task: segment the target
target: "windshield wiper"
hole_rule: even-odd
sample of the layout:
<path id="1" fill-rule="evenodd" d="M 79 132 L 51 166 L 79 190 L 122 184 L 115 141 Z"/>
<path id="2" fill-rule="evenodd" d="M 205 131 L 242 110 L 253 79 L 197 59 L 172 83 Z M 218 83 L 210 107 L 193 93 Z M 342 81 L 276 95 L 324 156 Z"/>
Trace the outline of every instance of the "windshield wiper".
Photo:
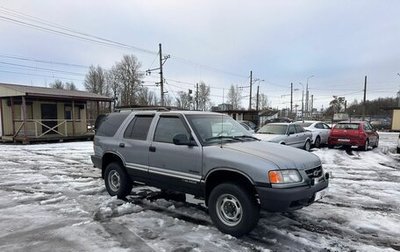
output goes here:
<path id="1" fill-rule="evenodd" d="M 243 141 L 232 136 L 216 136 L 214 137 L 206 138 L 205 140 L 206 142 L 214 140 L 222 140 L 227 139 L 225 140 L 239 141 Z"/>
<path id="2" fill-rule="evenodd" d="M 260 141 L 261 140 L 253 136 L 246 135 L 242 135 L 240 136 L 234 136 L 234 139 L 238 139 L 242 138 L 243 139 L 244 138 L 256 140 Z"/>

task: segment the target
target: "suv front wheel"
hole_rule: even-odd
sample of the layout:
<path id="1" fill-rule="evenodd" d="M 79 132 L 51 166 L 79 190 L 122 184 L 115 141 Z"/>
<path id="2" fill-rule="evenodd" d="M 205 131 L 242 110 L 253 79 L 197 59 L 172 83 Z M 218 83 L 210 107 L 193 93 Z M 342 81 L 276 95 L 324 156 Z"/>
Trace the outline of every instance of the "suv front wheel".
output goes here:
<path id="1" fill-rule="evenodd" d="M 114 162 L 107 165 L 105 172 L 105 185 L 108 192 L 111 196 L 116 196 L 121 199 L 123 199 L 128 195 L 129 195 L 132 189 L 132 183 L 129 177 L 126 172 L 121 166 L 119 163 Z"/>
<path id="2" fill-rule="evenodd" d="M 224 183 L 215 187 L 211 192 L 208 201 L 209 215 L 214 223 L 220 231 L 237 237 L 241 236 L 251 231 L 257 224 L 259 217 L 259 207 L 254 196 L 245 189 L 243 187 L 229 183 Z"/>

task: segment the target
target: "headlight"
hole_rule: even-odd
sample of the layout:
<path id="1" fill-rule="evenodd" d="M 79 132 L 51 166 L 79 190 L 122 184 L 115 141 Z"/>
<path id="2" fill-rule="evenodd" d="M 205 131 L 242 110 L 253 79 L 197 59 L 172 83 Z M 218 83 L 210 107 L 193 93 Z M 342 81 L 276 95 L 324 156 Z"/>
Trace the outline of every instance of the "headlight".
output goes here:
<path id="1" fill-rule="evenodd" d="M 293 170 L 273 170 L 268 172 L 268 175 L 270 183 L 275 184 L 288 183 L 292 183 L 301 182 L 302 179 L 301 176 L 297 170 L 291 169 Z"/>

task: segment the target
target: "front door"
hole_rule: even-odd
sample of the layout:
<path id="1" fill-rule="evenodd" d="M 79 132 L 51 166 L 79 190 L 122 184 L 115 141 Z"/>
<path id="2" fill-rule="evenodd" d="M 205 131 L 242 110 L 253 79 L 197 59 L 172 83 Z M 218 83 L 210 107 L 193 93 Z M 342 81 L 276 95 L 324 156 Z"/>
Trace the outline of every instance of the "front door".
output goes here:
<path id="1" fill-rule="evenodd" d="M 149 149 L 149 175 L 158 182 L 157 186 L 169 188 L 174 188 L 178 191 L 182 191 L 193 194 L 197 194 L 199 189 L 199 185 L 202 173 L 202 146 L 175 145 L 173 142 L 173 138 L 178 135 L 185 135 L 189 140 L 191 136 L 189 128 L 183 117 L 171 115 L 161 115 L 158 121 L 155 131 L 153 141 Z"/>
<path id="2" fill-rule="evenodd" d="M 48 132 L 45 134 L 57 134 L 57 127 L 52 130 L 49 131 L 49 130 L 57 125 L 57 117 L 58 119 L 57 112 L 57 104 L 41 104 L 41 113 L 42 123 L 45 125 L 42 125 L 42 133 Z"/>

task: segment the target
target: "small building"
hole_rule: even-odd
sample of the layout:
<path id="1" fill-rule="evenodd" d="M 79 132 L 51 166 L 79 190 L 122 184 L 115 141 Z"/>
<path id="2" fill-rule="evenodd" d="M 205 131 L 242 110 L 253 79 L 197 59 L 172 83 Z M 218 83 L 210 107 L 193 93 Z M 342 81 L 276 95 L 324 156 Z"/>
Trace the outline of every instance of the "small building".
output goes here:
<path id="1" fill-rule="evenodd" d="M 73 139 L 85 139 L 92 138 L 94 134 L 92 128 L 97 115 L 103 110 L 111 111 L 111 106 L 112 98 L 107 97 L 83 91 L 76 91 L 39 87 L 0 83 L 0 137 L 1 141 L 5 142 L 9 141 L 27 143 L 34 141 L 43 141 Z M 89 109 L 95 112 L 89 113 Z"/>
<path id="2" fill-rule="evenodd" d="M 393 108 L 392 119 L 391 130 L 396 131 L 400 131 L 400 107 L 396 108 Z"/>

